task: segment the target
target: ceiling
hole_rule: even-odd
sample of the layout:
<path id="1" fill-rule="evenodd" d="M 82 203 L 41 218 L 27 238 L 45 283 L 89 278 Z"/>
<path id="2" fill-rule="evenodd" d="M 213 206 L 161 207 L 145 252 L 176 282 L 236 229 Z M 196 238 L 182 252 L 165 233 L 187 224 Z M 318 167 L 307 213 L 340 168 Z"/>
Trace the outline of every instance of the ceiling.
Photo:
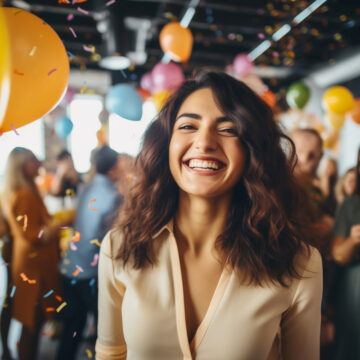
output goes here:
<path id="1" fill-rule="evenodd" d="M 360 0 L 328 0 L 302 22 L 296 25 L 293 18 L 315 0 L 217 0 L 184 1 L 178 0 L 28 0 L 7 0 L 5 6 L 15 6 L 29 10 L 50 24 L 62 39 L 69 54 L 72 68 L 89 69 L 99 69 L 99 59 L 116 51 L 122 53 L 132 51 L 134 63 L 130 68 L 122 72 L 112 71 L 113 81 L 139 81 L 142 75 L 162 59 L 164 55 L 159 44 L 159 33 L 164 25 L 173 20 L 181 20 L 189 5 L 195 5 L 195 13 L 189 25 L 194 38 L 194 44 L 192 54 L 187 64 L 181 64 L 186 74 L 191 73 L 193 69 L 205 66 L 215 66 L 222 69 L 227 65 L 232 63 L 235 56 L 240 53 L 249 53 L 266 39 L 271 40 L 270 48 L 254 60 L 257 70 L 263 74 L 267 83 L 275 88 L 304 77 L 315 71 L 333 66 L 343 58 L 352 56 L 360 51 Z M 292 28 L 283 38 L 276 42 L 272 40 L 272 34 L 284 24 L 290 24 Z M 76 33 L 76 39 L 71 29 Z"/>

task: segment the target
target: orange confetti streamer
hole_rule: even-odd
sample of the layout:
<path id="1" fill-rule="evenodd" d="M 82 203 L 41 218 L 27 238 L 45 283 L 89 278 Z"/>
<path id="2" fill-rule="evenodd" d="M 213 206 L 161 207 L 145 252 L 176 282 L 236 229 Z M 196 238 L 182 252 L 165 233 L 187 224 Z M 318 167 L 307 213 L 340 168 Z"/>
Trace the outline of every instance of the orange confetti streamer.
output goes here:
<path id="1" fill-rule="evenodd" d="M 25 74 L 20 72 L 17 70 L 17 69 L 14 69 L 14 74 L 23 76 Z"/>
<path id="2" fill-rule="evenodd" d="M 80 270 L 78 269 L 76 269 L 73 274 L 74 278 L 75 277 L 80 273 Z"/>
<path id="3" fill-rule="evenodd" d="M 57 295 L 55 297 L 60 303 L 62 300 L 61 296 Z"/>
<path id="4" fill-rule="evenodd" d="M 93 211 L 99 211 L 99 209 L 92 208 L 91 205 L 93 202 L 96 202 L 96 199 L 94 199 L 90 201 L 88 205 L 89 209 Z"/>
<path id="5" fill-rule="evenodd" d="M 53 307 L 47 307 L 46 310 L 46 312 L 50 312 L 55 311 L 55 308 Z"/>
<path id="6" fill-rule="evenodd" d="M 76 231 L 75 230 L 75 234 L 71 241 L 74 242 L 78 242 L 80 239 L 80 232 Z"/>

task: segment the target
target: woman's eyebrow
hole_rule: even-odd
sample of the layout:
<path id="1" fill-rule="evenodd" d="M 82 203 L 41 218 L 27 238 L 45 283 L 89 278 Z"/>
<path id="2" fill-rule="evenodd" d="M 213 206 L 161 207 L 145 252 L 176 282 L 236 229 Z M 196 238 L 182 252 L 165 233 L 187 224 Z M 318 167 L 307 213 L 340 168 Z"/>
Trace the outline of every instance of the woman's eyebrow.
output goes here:
<path id="1" fill-rule="evenodd" d="M 201 120 L 202 118 L 199 114 L 193 113 L 183 113 L 177 117 L 176 121 L 183 117 L 192 118 L 197 120 Z M 232 120 L 227 117 L 223 116 L 225 117 L 220 117 L 216 119 L 216 122 L 220 123 L 225 122 L 233 122 Z"/>

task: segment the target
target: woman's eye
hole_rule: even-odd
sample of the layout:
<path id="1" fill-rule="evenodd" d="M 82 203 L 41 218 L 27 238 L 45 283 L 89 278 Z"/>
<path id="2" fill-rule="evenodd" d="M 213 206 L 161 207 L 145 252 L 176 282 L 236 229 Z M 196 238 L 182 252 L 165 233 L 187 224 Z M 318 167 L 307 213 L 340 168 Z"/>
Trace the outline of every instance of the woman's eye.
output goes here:
<path id="1" fill-rule="evenodd" d="M 234 135 L 236 135 L 237 137 L 238 134 L 236 130 L 231 128 L 226 128 L 224 129 L 220 129 L 220 132 L 223 132 L 228 133 Z"/>
<path id="2" fill-rule="evenodd" d="M 190 130 L 194 129 L 195 128 L 191 125 L 183 125 L 179 127 L 179 129 Z"/>

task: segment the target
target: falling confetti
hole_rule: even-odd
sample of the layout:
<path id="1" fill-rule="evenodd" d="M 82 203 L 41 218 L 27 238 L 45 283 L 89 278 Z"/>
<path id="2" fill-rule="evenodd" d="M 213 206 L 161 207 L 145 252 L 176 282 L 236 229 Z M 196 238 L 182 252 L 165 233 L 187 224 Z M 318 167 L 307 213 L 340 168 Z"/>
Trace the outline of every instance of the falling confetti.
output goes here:
<path id="1" fill-rule="evenodd" d="M 71 27 L 69 27 L 69 29 L 74 37 L 75 38 L 77 38 L 77 36 L 73 28 Z"/>
<path id="2" fill-rule="evenodd" d="M 78 242 L 80 239 L 80 232 L 76 231 L 75 232 L 74 236 L 71 241 L 74 242 Z"/>
<path id="3" fill-rule="evenodd" d="M 55 68 L 53 69 L 48 72 L 48 77 L 50 75 L 58 69 Z"/>
<path id="4" fill-rule="evenodd" d="M 13 124 L 11 123 L 10 125 L 12 129 L 15 133 L 16 135 L 20 135 Z"/>
<path id="5" fill-rule="evenodd" d="M 93 211 L 99 211 L 99 209 L 92 208 L 91 205 L 93 202 L 96 202 L 96 199 L 94 199 L 90 201 L 88 205 L 89 209 Z"/>
<path id="6" fill-rule="evenodd" d="M 41 229 L 38 235 L 38 238 L 41 238 L 43 234 L 44 230 L 42 229 Z"/>
<path id="7" fill-rule="evenodd" d="M 67 17 L 67 21 L 70 21 L 74 19 L 74 15 L 73 14 L 69 14 Z"/>
<path id="8" fill-rule="evenodd" d="M 16 69 L 14 69 L 14 74 L 23 76 L 25 74 L 23 73 L 22 73 Z"/>
<path id="9" fill-rule="evenodd" d="M 46 310 L 46 312 L 51 312 L 55 311 L 55 308 L 53 307 L 47 307 Z"/>
<path id="10" fill-rule="evenodd" d="M 60 312 L 67 304 L 68 303 L 64 302 L 56 309 L 56 312 Z"/>
<path id="11" fill-rule="evenodd" d="M 86 351 L 88 358 L 92 358 L 93 357 L 92 353 L 90 349 L 86 349 L 85 351 Z"/>
<path id="12" fill-rule="evenodd" d="M 101 247 L 101 243 L 97 240 L 99 239 L 93 239 L 95 240 L 91 240 L 90 243 L 93 244 L 97 245 L 97 246 Z"/>
<path id="13" fill-rule="evenodd" d="M 11 299 L 14 295 L 16 288 L 16 286 L 13 286 L 11 291 L 10 295 Z"/>
<path id="14" fill-rule="evenodd" d="M 32 56 L 35 54 L 37 48 L 35 45 L 30 52 L 29 55 Z"/>
<path id="15" fill-rule="evenodd" d="M 51 290 L 42 297 L 46 298 L 51 295 L 54 291 L 55 290 Z"/>
<path id="16" fill-rule="evenodd" d="M 76 196 L 75 195 L 75 193 L 73 189 L 69 188 L 70 189 L 66 189 L 66 195 L 72 197 Z"/>
<path id="17" fill-rule="evenodd" d="M 96 254 L 95 253 L 93 261 L 89 264 L 92 266 L 96 266 L 98 262 L 98 258 L 99 256 L 100 255 Z"/>
<path id="18" fill-rule="evenodd" d="M 76 245 L 71 241 L 70 244 L 70 248 L 72 251 L 76 251 L 77 249 Z"/>
<path id="19" fill-rule="evenodd" d="M 81 268 L 83 267 L 81 267 L 77 265 L 76 264 L 76 268 L 81 272 L 83 272 L 85 271 Z"/>
<path id="20" fill-rule="evenodd" d="M 73 338 L 76 336 L 77 332 L 75 331 L 73 334 Z"/>
<path id="21" fill-rule="evenodd" d="M 89 85 L 85 84 L 84 85 L 80 91 L 81 94 L 83 94 L 87 88 L 88 86 Z"/>
<path id="22" fill-rule="evenodd" d="M 90 13 L 88 11 L 81 8 L 82 7 L 77 7 L 77 10 L 82 13 L 87 15 Z"/>
<path id="23" fill-rule="evenodd" d="M 75 277 L 81 272 L 79 271 L 81 270 L 77 269 L 73 272 L 73 276 Z"/>
<path id="24" fill-rule="evenodd" d="M 57 295 L 54 297 L 60 302 L 63 300 L 61 296 Z"/>
<path id="25" fill-rule="evenodd" d="M 109 6 L 115 3 L 116 0 L 112 0 L 108 1 L 105 5 L 105 6 Z"/>

